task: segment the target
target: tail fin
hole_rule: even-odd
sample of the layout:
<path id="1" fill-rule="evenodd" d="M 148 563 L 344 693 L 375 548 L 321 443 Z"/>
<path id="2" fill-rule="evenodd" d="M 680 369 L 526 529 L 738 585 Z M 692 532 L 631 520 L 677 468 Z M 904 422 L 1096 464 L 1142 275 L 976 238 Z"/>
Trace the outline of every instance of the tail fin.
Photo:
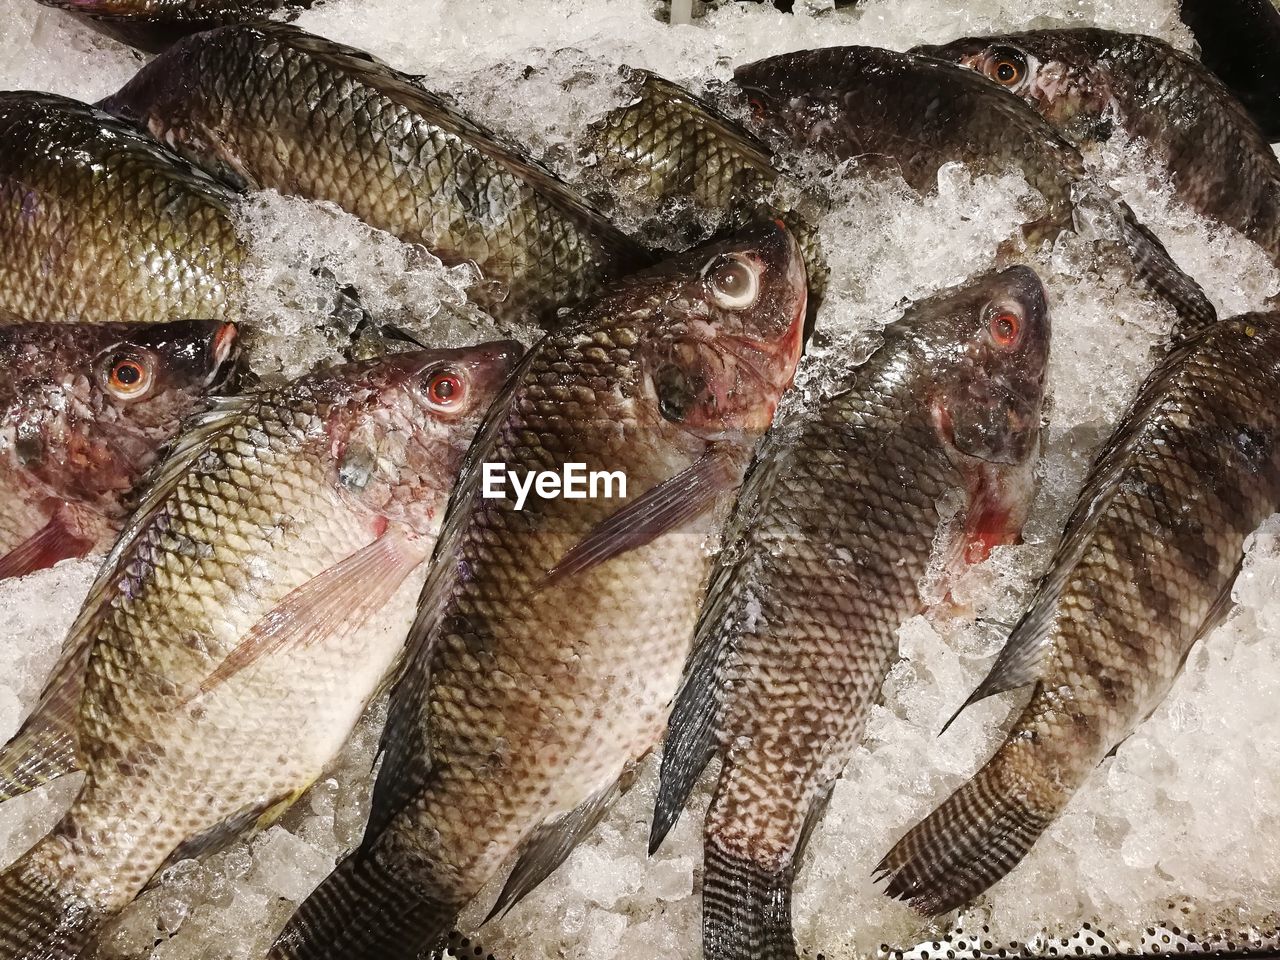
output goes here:
<path id="1" fill-rule="evenodd" d="M 703 910 L 703 951 L 705 960 L 795 960 L 797 954 L 791 925 L 791 894 L 795 873 L 794 860 L 790 861 L 778 872 L 770 873 L 746 859 L 729 854 L 722 850 L 714 837 L 708 837 L 704 847 Z"/>
<path id="2" fill-rule="evenodd" d="M 1157 295 L 1173 307 L 1178 317 L 1174 327 L 1172 339 L 1174 343 L 1213 324 L 1217 319 L 1216 309 L 1199 284 L 1181 269 L 1158 238 L 1146 227 L 1138 222 L 1131 210 L 1126 207 L 1122 221 L 1124 237 L 1133 265 L 1136 277 Z"/>
<path id="3" fill-rule="evenodd" d="M 906 835 L 894 847 L 876 868 L 876 879 L 888 878 L 887 895 L 906 901 L 924 914 L 942 914 L 965 904 L 1009 873 L 1021 861 L 1067 800 L 1061 789 L 1032 783 L 1012 769 L 1004 747 L 977 774 Z"/>
<path id="4" fill-rule="evenodd" d="M 461 906 L 417 896 L 418 886 L 386 870 L 372 853 L 361 848 L 346 859 L 300 906 L 271 949 L 268 960 L 412 960 L 435 947 L 448 936 Z"/>
<path id="5" fill-rule="evenodd" d="M 21 858 L 0 875 L 0 958 L 7 960 L 73 960 L 86 951 L 106 916 L 46 872 L 39 846 Z"/>

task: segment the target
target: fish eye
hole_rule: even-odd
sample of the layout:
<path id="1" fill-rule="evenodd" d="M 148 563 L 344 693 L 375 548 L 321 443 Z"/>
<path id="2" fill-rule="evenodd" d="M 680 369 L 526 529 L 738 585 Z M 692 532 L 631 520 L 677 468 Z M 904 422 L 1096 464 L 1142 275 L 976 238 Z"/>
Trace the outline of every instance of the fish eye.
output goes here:
<path id="1" fill-rule="evenodd" d="M 1025 74 L 1026 68 L 1025 59 L 1020 52 L 1006 48 L 995 50 L 988 72 L 989 77 L 999 83 L 1006 86 L 1014 86 L 1021 82 Z"/>
<path id="2" fill-rule="evenodd" d="M 140 357 L 129 354 L 115 354 L 106 367 L 105 387 L 110 394 L 121 400 L 138 400 L 147 395 L 153 386 L 154 377 L 150 362 Z"/>
<path id="3" fill-rule="evenodd" d="M 735 257 L 727 257 L 717 262 L 715 261 L 708 265 L 708 281 L 712 295 L 721 307 L 732 310 L 743 310 L 755 303 L 759 292 L 758 274 L 749 264 Z"/>
<path id="4" fill-rule="evenodd" d="M 993 313 L 988 325 L 988 330 L 993 341 L 998 345 L 1005 348 L 1012 348 L 1019 342 L 1022 326 L 1021 318 L 1011 311 L 1005 310 L 998 310 Z"/>
<path id="5" fill-rule="evenodd" d="M 455 409 L 463 400 L 466 394 L 466 386 L 464 380 L 455 370 L 437 370 L 431 375 L 426 384 L 426 395 L 428 403 L 434 408 L 441 410 Z"/>

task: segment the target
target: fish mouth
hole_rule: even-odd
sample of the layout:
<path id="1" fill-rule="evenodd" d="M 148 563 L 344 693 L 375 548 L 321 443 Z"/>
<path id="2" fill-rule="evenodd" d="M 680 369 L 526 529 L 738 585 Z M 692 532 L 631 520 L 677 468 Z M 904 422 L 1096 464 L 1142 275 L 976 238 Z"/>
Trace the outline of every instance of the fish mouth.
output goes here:
<path id="1" fill-rule="evenodd" d="M 225 386 L 231 379 L 237 365 L 240 354 L 240 337 L 236 324 L 224 321 L 211 337 L 210 348 L 210 373 L 204 385 L 206 389 Z"/>

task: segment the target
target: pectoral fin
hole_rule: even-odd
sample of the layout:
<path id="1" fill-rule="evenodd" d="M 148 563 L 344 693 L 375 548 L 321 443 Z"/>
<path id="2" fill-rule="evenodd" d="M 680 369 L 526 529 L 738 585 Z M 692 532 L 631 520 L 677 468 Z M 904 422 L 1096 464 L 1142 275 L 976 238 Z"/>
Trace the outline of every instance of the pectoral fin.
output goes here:
<path id="1" fill-rule="evenodd" d="M 504 913 L 540 884 L 565 861 L 573 850 L 596 826 L 621 794 L 630 786 L 632 775 L 628 772 L 618 781 L 599 791 L 568 813 L 545 822 L 533 830 L 525 840 L 519 858 L 493 908 L 486 918 L 486 922 Z"/>
<path id="2" fill-rule="evenodd" d="M 427 558 L 426 549 L 395 534 L 386 534 L 295 589 L 249 630 L 240 643 L 201 685 L 200 694 L 208 693 L 264 657 L 289 649 L 302 649 L 328 636 L 363 624 L 389 601 L 411 571 Z"/>
<path id="3" fill-rule="evenodd" d="M 38 570 L 49 568 L 63 560 L 85 556 L 93 547 L 93 543 L 71 532 L 60 515 L 55 514 L 41 529 L 0 558 L 0 580 L 25 576 Z"/>
<path id="4" fill-rule="evenodd" d="M 586 538 L 564 555 L 546 577 L 546 583 L 553 583 L 600 565 L 617 556 L 638 548 L 693 520 L 713 507 L 718 498 L 739 485 L 740 475 L 726 454 L 714 447 L 688 467 L 647 491 L 599 524 Z"/>

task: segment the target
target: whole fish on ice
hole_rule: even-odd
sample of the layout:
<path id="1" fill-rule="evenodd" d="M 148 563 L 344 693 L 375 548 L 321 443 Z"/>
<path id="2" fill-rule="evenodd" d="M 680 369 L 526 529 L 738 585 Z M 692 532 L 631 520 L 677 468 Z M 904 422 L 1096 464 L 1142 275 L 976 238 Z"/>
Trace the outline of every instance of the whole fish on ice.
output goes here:
<path id="1" fill-rule="evenodd" d="M 1043 289 L 1034 271 L 1019 265 L 918 302 L 881 332 L 874 354 L 821 385 L 821 395 L 781 415 L 748 476 L 728 538 L 731 545 L 717 564 L 688 669 L 670 721 L 650 850 L 655 849 L 669 831 L 710 757 L 720 757 L 720 773 L 704 826 L 703 955 L 709 960 L 796 957 L 791 918 L 791 889 L 806 840 L 821 816 L 831 789 L 860 740 L 867 716 L 898 653 L 898 627 L 926 606 L 919 589 L 940 537 L 955 566 L 985 558 L 993 546 L 1016 541 L 1031 504 L 1051 329 Z M 939 512 L 939 503 L 958 494 L 966 501 L 955 521 Z"/>
<path id="2" fill-rule="evenodd" d="M 105 109 L 142 126 L 187 157 L 242 185 L 334 202 L 361 219 L 408 242 L 421 243 L 448 264 L 473 263 L 482 277 L 470 292 L 472 299 L 500 321 L 531 321 L 554 325 L 557 309 L 582 298 L 606 280 L 647 261 L 647 255 L 560 180 L 402 74 L 362 52 L 287 24 L 224 27 L 188 38 L 149 63 L 122 89 L 102 102 Z"/>
<path id="3" fill-rule="evenodd" d="M 272 949 L 272 958 L 408 960 L 437 941 L 510 856 L 520 853 L 494 912 L 519 900 L 555 869 L 608 810 L 638 760 L 659 740 L 691 639 L 722 515 L 732 501 L 756 441 L 764 433 L 799 358 L 806 299 L 803 261 L 793 236 L 777 221 L 694 250 L 606 288 L 533 348 L 480 435 L 452 501 L 412 637 L 413 652 L 405 676 L 394 690 L 371 820 L 363 842 L 301 907 Z M 524 482 L 571 462 L 626 475 L 625 499 L 533 496 L 518 510 L 513 495 L 483 497 L 485 463 L 498 463 Z"/>
<path id="4" fill-rule="evenodd" d="M 1036 246 L 1074 228 L 1081 214 L 1108 223 L 1101 246 L 1115 249 L 1129 264 L 1133 276 L 1172 306 L 1179 316 L 1178 333 L 1194 330 L 1216 319 L 1216 311 L 1196 282 L 1180 270 L 1159 241 L 1112 192 L 1089 180 L 1081 155 L 1030 107 L 968 70 L 932 58 L 867 47 L 848 46 L 786 53 L 737 68 L 734 75 L 761 129 L 792 148 L 851 163 L 854 173 L 865 175 L 900 175 L 912 188 L 924 192 L 935 188 L 940 167 L 960 160 L 975 174 L 1001 175 L 1019 169 L 1045 202 L 1044 215 L 1024 227 L 1025 239 Z"/>
<path id="5" fill-rule="evenodd" d="M 990 672 L 967 703 L 1007 690 L 1030 687 L 1030 699 L 997 751 L 975 776 L 900 840 L 879 865 L 889 893 L 928 913 L 941 913 L 965 904 L 1011 871 L 1099 765 L 1163 701 L 1194 643 L 1217 625 L 1231 607 L 1231 589 L 1241 565 L 1245 540 L 1280 504 L 1280 314 L 1266 312 L 1220 321 L 1174 350 L 1150 376 L 1093 465 L 1047 573 Z"/>
<path id="6" fill-rule="evenodd" d="M 0 957 L 64 960 L 80 955 L 103 924 L 133 900 L 165 864 L 208 852 L 247 830 L 273 822 L 322 774 L 399 658 L 446 500 L 472 435 L 518 356 L 518 345 L 499 343 L 455 350 L 417 351 L 319 372 L 278 390 L 222 401 L 190 421 L 177 447 L 151 478 L 149 490 L 104 564 L 38 705 L 0 757 L 0 797 L 11 797 L 79 767 L 86 779 L 70 808 L 52 831 L 0 875 Z"/>

